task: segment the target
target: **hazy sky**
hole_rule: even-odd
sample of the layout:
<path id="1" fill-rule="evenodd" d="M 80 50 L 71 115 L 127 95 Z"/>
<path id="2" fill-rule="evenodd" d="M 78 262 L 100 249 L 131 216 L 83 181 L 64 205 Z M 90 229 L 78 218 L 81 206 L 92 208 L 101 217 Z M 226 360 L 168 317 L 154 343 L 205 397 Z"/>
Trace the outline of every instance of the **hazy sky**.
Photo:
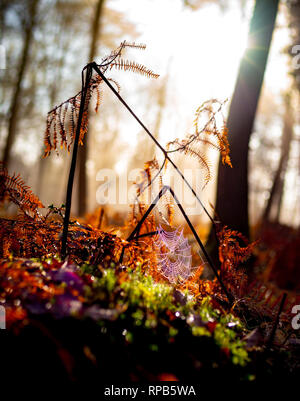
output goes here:
<path id="1" fill-rule="evenodd" d="M 195 11 L 183 7 L 183 0 L 133 0 L 125 2 L 120 0 L 115 0 L 110 3 L 111 7 L 124 11 L 130 21 L 134 22 L 141 34 L 138 40 L 147 44 L 147 50 L 142 54 L 138 54 L 138 59 L 163 76 L 168 68 L 169 75 L 168 108 L 174 111 L 171 119 L 168 113 L 168 121 L 164 121 L 161 133 L 161 140 L 166 141 L 189 128 L 189 124 L 193 121 L 193 114 L 197 107 L 205 100 L 212 98 L 226 99 L 231 97 L 233 90 L 240 60 L 247 42 L 247 37 L 252 10 L 253 1 L 248 1 L 243 16 L 237 0 L 231 1 L 231 7 L 223 13 L 217 5 L 208 5 Z M 271 52 L 265 78 L 265 85 L 277 95 L 286 85 L 286 79 L 287 71 L 286 56 L 282 54 L 282 49 L 288 42 L 288 35 L 285 29 L 279 28 L 274 35 Z M 284 16 L 282 12 L 278 19 L 278 25 L 282 25 L 284 21 Z M 127 140 L 134 142 L 136 138 L 132 134 Z M 126 95 L 127 90 L 125 86 L 123 95 Z M 139 102 L 144 101 L 139 96 Z"/>

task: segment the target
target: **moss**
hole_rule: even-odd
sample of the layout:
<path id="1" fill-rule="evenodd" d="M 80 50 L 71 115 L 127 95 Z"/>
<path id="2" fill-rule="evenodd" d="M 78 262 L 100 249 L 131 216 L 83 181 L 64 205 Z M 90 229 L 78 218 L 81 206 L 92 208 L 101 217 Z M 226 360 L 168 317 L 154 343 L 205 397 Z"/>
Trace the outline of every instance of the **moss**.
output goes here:
<path id="1" fill-rule="evenodd" d="M 211 335 L 211 334 L 207 328 L 203 327 L 198 327 L 194 326 L 193 328 L 192 326 L 192 334 L 195 336 L 206 336 L 210 337 Z"/>
<path id="2" fill-rule="evenodd" d="M 135 269 L 127 269 L 126 274 L 126 279 L 120 282 L 118 270 L 112 267 L 103 269 L 100 277 L 94 276 L 93 286 L 98 302 L 107 302 L 107 306 L 112 309 L 117 308 L 126 310 L 118 314 L 118 320 L 123 321 L 127 328 L 132 327 L 126 333 L 125 338 L 128 343 L 134 343 L 134 332 L 139 329 L 150 331 L 154 337 L 158 332 L 169 340 L 188 330 L 194 338 L 205 337 L 211 337 L 220 349 L 226 350 L 234 365 L 245 366 L 249 360 L 245 345 L 239 338 L 244 329 L 240 320 L 231 313 L 223 314 L 217 309 L 212 307 L 211 299 L 208 297 L 197 303 L 193 297 L 186 291 L 179 302 L 174 295 L 174 287 L 166 283 L 158 283 L 149 275 L 143 273 L 138 265 Z M 81 265 L 82 272 L 90 274 L 95 271 L 93 266 Z M 92 293 L 87 290 L 88 295 Z"/>
<path id="3" fill-rule="evenodd" d="M 248 353 L 246 349 L 246 344 L 237 337 L 237 333 L 233 330 L 228 328 L 221 323 L 217 323 L 214 333 L 214 338 L 216 342 L 220 347 L 220 348 L 229 350 L 231 355 L 232 361 L 235 365 L 245 366 L 250 360 Z"/>

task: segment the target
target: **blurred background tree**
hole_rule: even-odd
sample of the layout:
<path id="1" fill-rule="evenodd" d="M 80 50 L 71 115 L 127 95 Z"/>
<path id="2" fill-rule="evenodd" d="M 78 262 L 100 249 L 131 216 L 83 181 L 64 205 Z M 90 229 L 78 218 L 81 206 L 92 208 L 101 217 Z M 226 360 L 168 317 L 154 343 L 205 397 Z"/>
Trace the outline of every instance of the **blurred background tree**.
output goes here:
<path id="1" fill-rule="evenodd" d="M 238 167 L 230 170 L 219 164 L 216 209 L 217 213 L 223 224 L 239 231 L 249 238 L 248 197 L 248 153 L 250 137 L 253 129 L 256 112 L 262 85 L 278 8 L 279 1 L 275 0 L 271 1 L 267 0 L 256 0 L 253 16 L 251 21 L 247 48 L 241 62 L 234 92 L 232 98 L 227 121 L 227 126 L 230 133 L 229 142 L 230 140 L 231 156 L 233 165 Z"/>
<path id="2" fill-rule="evenodd" d="M 4 149 L 3 160 L 4 165 L 8 166 L 11 155 L 11 149 L 16 136 L 20 117 L 20 113 L 22 94 L 22 89 L 25 72 L 28 65 L 33 39 L 34 31 L 37 25 L 39 0 L 33 0 L 26 2 L 5 2 L 2 7 L 3 16 L 1 19 L 5 22 L 5 16 L 14 10 L 15 17 L 18 18 L 20 33 L 23 40 L 21 53 L 17 64 L 16 79 L 8 113 L 8 131 Z"/>

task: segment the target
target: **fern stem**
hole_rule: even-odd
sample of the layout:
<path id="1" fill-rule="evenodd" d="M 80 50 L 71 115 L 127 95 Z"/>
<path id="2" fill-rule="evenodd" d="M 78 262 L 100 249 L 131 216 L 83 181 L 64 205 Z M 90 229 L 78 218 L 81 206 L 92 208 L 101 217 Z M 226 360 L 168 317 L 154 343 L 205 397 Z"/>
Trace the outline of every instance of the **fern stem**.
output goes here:
<path id="1" fill-rule="evenodd" d="M 93 61 L 92 66 L 95 70 L 101 77 L 107 85 L 131 114 L 155 143 L 157 147 L 161 150 L 165 157 L 172 165 L 181 177 L 188 187 L 201 206 L 213 225 L 216 225 L 213 219 L 196 193 L 190 184 L 186 179 L 183 174 L 177 166 L 168 155 L 168 153 L 153 135 L 149 130 L 142 122 L 133 111 L 121 96 L 115 89 L 107 79 L 98 67 L 98 65 Z"/>
<path id="2" fill-rule="evenodd" d="M 61 250 L 61 255 L 62 259 L 65 259 L 67 252 L 67 241 L 69 222 L 71 209 L 73 186 L 76 166 L 79 141 L 82 120 L 85 106 L 87 93 L 92 75 L 92 69 L 89 63 L 82 71 L 82 94 L 80 102 L 80 106 L 76 129 L 76 133 L 73 148 L 72 157 L 69 175 L 67 188 L 66 199 L 66 205 L 64 221 L 63 230 Z M 84 79 L 84 72 L 86 68 L 86 75 Z"/>
<path id="3" fill-rule="evenodd" d="M 280 317 L 280 315 L 282 311 L 286 300 L 287 295 L 286 291 L 285 293 L 283 293 L 280 304 L 275 321 L 267 344 L 267 348 L 269 348 L 272 346 L 276 332 Z"/>

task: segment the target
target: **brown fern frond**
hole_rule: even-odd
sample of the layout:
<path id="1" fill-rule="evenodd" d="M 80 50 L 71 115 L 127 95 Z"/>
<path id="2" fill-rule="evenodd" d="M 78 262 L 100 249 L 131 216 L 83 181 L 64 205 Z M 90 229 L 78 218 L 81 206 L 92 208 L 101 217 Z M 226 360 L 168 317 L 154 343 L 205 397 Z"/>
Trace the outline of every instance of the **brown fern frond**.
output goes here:
<path id="1" fill-rule="evenodd" d="M 246 261 L 252 254 L 255 246 L 257 245 L 257 241 L 250 243 L 248 241 L 241 233 L 235 230 L 231 230 L 226 226 L 222 227 L 220 226 L 217 232 L 217 236 L 219 243 L 219 259 L 221 263 L 221 276 L 227 286 L 233 293 L 237 297 L 241 297 L 244 295 L 248 278 L 243 269 L 240 265 Z"/>
<path id="2" fill-rule="evenodd" d="M 11 176 L 9 175 L 7 170 L 4 166 L 2 162 L 0 162 L 0 203 L 3 203 L 6 199 L 12 202 L 18 206 L 22 212 L 26 213 L 30 212 L 37 216 L 37 208 L 43 208 L 44 206 L 38 198 L 38 197 L 34 195 L 29 186 L 26 185 L 20 176 L 14 174 Z"/>
<path id="3" fill-rule="evenodd" d="M 205 138 L 195 138 L 195 143 L 199 144 L 207 145 L 207 146 L 216 150 L 220 152 L 221 152 L 221 147 L 216 143 L 211 140 L 208 139 L 204 137 Z"/>
<path id="4" fill-rule="evenodd" d="M 96 102 L 95 109 L 94 109 L 97 114 L 99 107 L 101 103 L 102 97 L 102 91 L 101 93 L 98 85 L 96 88 L 96 94 L 97 98 Z"/>
<path id="5" fill-rule="evenodd" d="M 176 139 L 171 142 L 168 143 L 169 148 L 173 145 L 177 145 L 176 151 L 177 151 L 194 158 L 198 161 L 201 166 L 206 172 L 205 181 L 205 185 L 210 181 L 211 177 L 211 173 L 208 160 L 207 161 L 206 155 L 202 153 L 200 149 L 197 149 L 194 143 L 198 143 L 195 141 L 193 141 L 188 144 L 188 139 L 182 140 L 180 140 Z"/>
<path id="6" fill-rule="evenodd" d="M 60 148 L 64 147 L 69 151 L 74 141 L 78 116 L 82 94 L 81 90 L 74 96 L 57 106 L 48 113 L 44 138 L 45 150 L 44 157 L 49 156 L 52 150 L 56 151 L 58 146 L 59 139 L 60 137 Z M 108 68 L 116 67 L 118 69 L 136 72 L 148 77 L 156 78 L 160 75 L 155 74 L 144 66 L 130 61 L 120 59 L 123 50 L 127 47 L 141 49 L 145 49 L 146 45 L 133 43 L 123 41 L 119 47 L 104 58 L 98 66 L 102 73 L 106 72 Z M 96 101 L 95 110 L 97 113 L 102 100 L 102 92 L 101 87 L 102 79 L 98 74 L 94 74 L 90 81 L 86 95 L 82 122 L 81 127 L 79 142 L 82 146 L 86 132 L 88 131 L 89 104 L 94 93 L 96 93 Z M 116 80 L 108 78 L 116 87 L 118 92 L 120 92 L 120 86 Z M 69 126 L 67 130 L 66 125 L 67 113 L 68 115 Z"/>
<path id="7" fill-rule="evenodd" d="M 137 49 L 144 50 L 146 49 L 146 45 L 142 43 L 129 42 L 125 41 L 124 43 L 124 47 L 136 48 Z"/>
<path id="8" fill-rule="evenodd" d="M 215 99 L 212 99 L 203 103 L 196 111 L 194 121 L 195 131 L 193 134 L 189 134 L 183 139 L 179 139 L 177 138 L 167 144 L 167 153 L 171 153 L 180 152 L 197 159 L 206 172 L 205 181 L 205 185 L 210 181 L 211 177 L 210 168 L 206 156 L 201 148 L 203 146 L 207 146 L 220 152 L 222 163 L 232 167 L 231 161 L 229 155 L 230 151 L 228 139 L 228 133 L 222 113 L 222 108 L 225 102 L 221 102 Z M 223 127 L 220 132 L 218 128 L 217 120 L 219 115 L 221 116 L 223 123 Z M 200 127 L 200 120 L 204 122 Z"/>
<path id="9" fill-rule="evenodd" d="M 245 262 L 249 258 L 252 253 L 254 248 L 257 244 L 257 241 L 250 244 L 246 238 L 239 232 L 235 230 L 231 230 L 225 225 L 217 234 L 220 243 L 219 252 L 220 263 L 222 263 L 230 260 L 230 264 L 235 267 L 240 263 Z M 244 246 L 240 246 L 242 242 Z"/>
<path id="10" fill-rule="evenodd" d="M 151 185 L 157 174 L 159 175 L 160 171 L 160 167 L 158 162 L 156 158 L 153 159 L 144 163 L 144 167 L 143 171 L 141 175 L 141 180 L 139 184 L 141 193 L 148 187 L 151 186 Z"/>
<path id="11" fill-rule="evenodd" d="M 143 216 L 142 211 L 145 212 L 152 200 L 152 194 L 154 179 L 157 178 L 157 192 L 155 188 L 155 193 L 159 192 L 164 186 L 163 177 L 161 172 L 162 168 L 159 164 L 156 158 L 144 163 L 144 168 L 139 177 L 135 183 L 136 187 L 135 202 L 129 206 L 131 206 L 131 212 L 129 216 L 127 225 L 131 226 L 135 226 L 142 217 Z M 174 203 L 173 199 L 169 193 L 164 193 L 161 197 L 156 210 L 160 218 L 167 224 L 172 225 L 174 214 Z M 150 228 L 155 232 L 156 228 L 153 212 L 151 213 L 147 220 L 151 220 L 148 226 L 145 222 L 144 226 L 148 227 L 148 231 L 151 231 Z M 149 191 L 147 193 L 146 191 L 148 187 Z"/>
<path id="12" fill-rule="evenodd" d="M 145 183 L 145 185 L 149 185 L 151 183 L 153 178 L 153 174 L 159 170 L 159 166 L 158 162 L 156 158 L 153 159 L 144 163 L 144 171 L 147 179 Z"/>
<path id="13" fill-rule="evenodd" d="M 109 81 L 113 83 L 116 87 L 118 93 L 122 92 L 121 91 L 121 87 L 119 83 L 115 80 L 111 78 L 108 78 Z"/>
<path id="14" fill-rule="evenodd" d="M 205 185 L 210 181 L 211 177 L 211 172 L 209 167 L 209 163 L 204 154 L 202 154 L 199 150 L 195 150 L 191 147 L 190 146 L 183 148 L 181 151 L 185 154 L 195 158 L 206 171 L 205 181 Z"/>
<path id="15" fill-rule="evenodd" d="M 229 143 L 228 138 L 228 129 L 224 124 L 224 126 L 221 133 L 218 137 L 219 144 L 221 156 L 221 158 L 223 165 L 227 164 L 228 166 L 232 167 L 232 165 L 231 160 L 229 155 L 230 151 Z"/>
<path id="16" fill-rule="evenodd" d="M 155 78 L 155 79 L 159 77 L 159 74 L 156 74 L 145 66 L 132 61 L 121 59 L 119 59 L 115 61 L 110 65 L 110 68 L 116 67 L 118 70 L 129 71 L 133 72 L 138 73 L 149 78 Z"/>
<path id="17" fill-rule="evenodd" d="M 212 132 L 214 132 L 217 126 L 216 119 L 217 114 L 221 111 L 224 104 L 225 103 L 223 103 L 216 99 L 212 99 L 205 101 L 196 109 L 194 121 L 195 131 L 195 133 L 203 132 L 204 129 L 206 129 L 210 128 Z M 199 127 L 200 119 L 200 118 L 205 117 L 205 125 L 201 128 Z"/>

